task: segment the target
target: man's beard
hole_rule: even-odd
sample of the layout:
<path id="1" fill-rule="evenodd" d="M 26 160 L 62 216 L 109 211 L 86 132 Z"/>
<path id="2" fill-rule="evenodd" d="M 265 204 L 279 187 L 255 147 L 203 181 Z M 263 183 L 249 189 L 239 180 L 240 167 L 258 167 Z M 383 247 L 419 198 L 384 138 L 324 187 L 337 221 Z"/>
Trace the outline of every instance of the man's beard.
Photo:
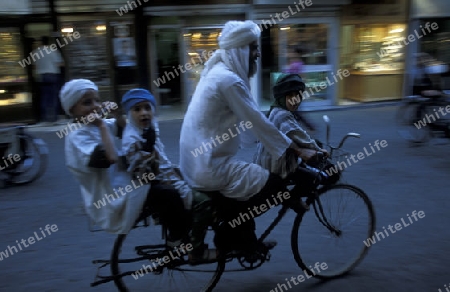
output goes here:
<path id="1" fill-rule="evenodd" d="M 256 74 L 257 70 L 257 61 L 256 59 L 254 60 L 249 62 L 249 78 L 253 77 Z"/>

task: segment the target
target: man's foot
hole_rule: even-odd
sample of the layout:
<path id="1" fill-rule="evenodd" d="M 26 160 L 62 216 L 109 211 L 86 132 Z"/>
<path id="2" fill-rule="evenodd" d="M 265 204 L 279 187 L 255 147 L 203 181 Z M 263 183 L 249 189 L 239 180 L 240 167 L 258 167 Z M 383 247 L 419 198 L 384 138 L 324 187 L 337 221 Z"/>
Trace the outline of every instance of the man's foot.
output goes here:
<path id="1" fill-rule="evenodd" d="M 272 249 L 277 245 L 277 241 L 273 240 L 266 240 L 268 241 L 263 241 L 261 245 L 260 243 L 259 249 L 261 249 L 261 247 L 264 251 L 268 251 Z"/>
<path id="2" fill-rule="evenodd" d="M 219 252 L 215 249 L 203 249 L 203 250 L 199 252 L 195 252 L 193 251 L 189 253 L 189 264 L 194 266 L 195 265 L 210 263 L 213 263 L 217 261 L 219 257 Z"/>
<path id="3" fill-rule="evenodd" d="M 174 248 L 182 244 L 184 242 L 180 239 L 178 240 L 167 240 L 166 243 L 167 247 L 172 248 Z"/>

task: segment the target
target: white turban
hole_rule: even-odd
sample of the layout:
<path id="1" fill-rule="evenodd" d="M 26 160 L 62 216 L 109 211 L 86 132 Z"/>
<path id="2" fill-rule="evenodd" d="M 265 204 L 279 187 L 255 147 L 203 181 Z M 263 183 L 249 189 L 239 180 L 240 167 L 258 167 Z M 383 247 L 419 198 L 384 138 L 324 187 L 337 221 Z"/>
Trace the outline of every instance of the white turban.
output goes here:
<path id="1" fill-rule="evenodd" d="M 59 95 L 62 107 L 66 113 L 66 114 L 71 115 L 70 110 L 83 96 L 87 90 L 91 89 L 97 91 L 98 91 L 98 87 L 91 81 L 86 79 L 74 79 L 66 83 L 65 83 L 61 90 Z"/>
<path id="2" fill-rule="evenodd" d="M 261 32 L 259 26 L 252 21 L 249 20 L 245 21 L 228 21 L 225 25 L 218 40 L 219 46 L 220 49 L 216 50 L 209 60 L 205 63 L 205 67 L 201 76 L 205 76 L 213 66 L 219 62 L 223 62 L 244 81 L 244 82 L 249 88 L 249 80 L 248 76 L 249 70 L 249 56 L 250 52 L 249 48 L 249 44 L 259 39 Z"/>
<path id="3" fill-rule="evenodd" d="M 218 39 L 219 43 L 219 47 L 222 49 L 227 49 L 238 48 L 246 46 L 253 42 L 258 40 L 260 36 L 261 31 L 257 24 L 249 20 L 243 22 L 241 21 L 228 21 L 225 25 L 221 33 L 221 35 Z"/>

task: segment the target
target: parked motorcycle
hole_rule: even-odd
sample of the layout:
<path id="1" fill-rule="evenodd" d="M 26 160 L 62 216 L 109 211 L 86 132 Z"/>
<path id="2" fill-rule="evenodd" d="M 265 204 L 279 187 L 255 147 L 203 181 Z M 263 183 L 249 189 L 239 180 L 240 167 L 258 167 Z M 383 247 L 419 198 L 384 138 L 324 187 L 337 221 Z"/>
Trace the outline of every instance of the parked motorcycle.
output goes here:
<path id="1" fill-rule="evenodd" d="M 48 161 L 48 148 L 45 142 L 41 139 L 36 138 L 25 132 L 25 126 L 21 125 L 2 124 L 0 128 L 0 189 L 8 185 L 18 185 L 30 183 L 36 180 L 43 175 L 47 167 Z"/>

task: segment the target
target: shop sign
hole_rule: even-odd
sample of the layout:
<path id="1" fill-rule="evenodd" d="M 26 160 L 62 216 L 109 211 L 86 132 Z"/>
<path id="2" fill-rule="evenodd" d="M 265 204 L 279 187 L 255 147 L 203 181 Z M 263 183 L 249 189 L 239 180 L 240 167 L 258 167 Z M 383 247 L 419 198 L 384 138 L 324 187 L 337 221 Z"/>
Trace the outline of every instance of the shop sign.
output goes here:
<path id="1" fill-rule="evenodd" d="M 407 4 L 406 0 L 396 0 L 394 1 L 384 1 L 383 4 L 355 4 L 344 6 L 343 10 L 344 12 L 344 19 L 348 21 L 349 20 L 360 20 L 369 21 L 375 17 L 406 17 L 407 13 Z"/>

